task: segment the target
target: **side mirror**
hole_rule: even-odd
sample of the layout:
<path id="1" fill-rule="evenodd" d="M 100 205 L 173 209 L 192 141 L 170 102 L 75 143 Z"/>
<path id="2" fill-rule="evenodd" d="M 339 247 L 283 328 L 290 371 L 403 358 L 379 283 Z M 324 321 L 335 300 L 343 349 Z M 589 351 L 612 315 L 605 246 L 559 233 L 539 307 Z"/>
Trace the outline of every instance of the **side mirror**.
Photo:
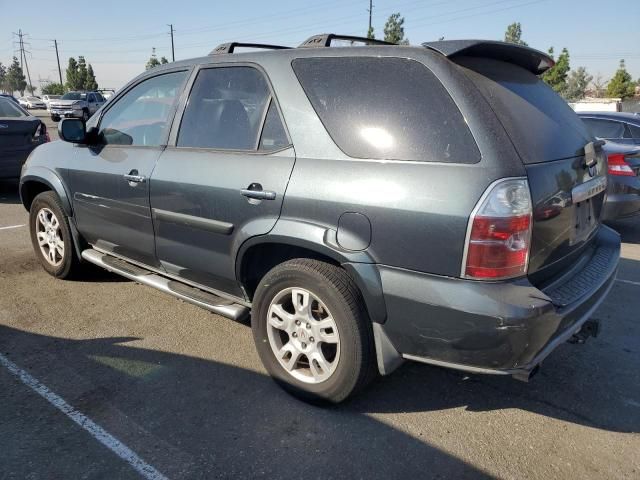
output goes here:
<path id="1" fill-rule="evenodd" d="M 86 143 L 86 128 L 85 124 L 81 119 L 73 118 L 68 118 L 64 119 L 61 119 L 58 124 L 58 134 L 61 139 L 67 142 L 82 144 Z"/>

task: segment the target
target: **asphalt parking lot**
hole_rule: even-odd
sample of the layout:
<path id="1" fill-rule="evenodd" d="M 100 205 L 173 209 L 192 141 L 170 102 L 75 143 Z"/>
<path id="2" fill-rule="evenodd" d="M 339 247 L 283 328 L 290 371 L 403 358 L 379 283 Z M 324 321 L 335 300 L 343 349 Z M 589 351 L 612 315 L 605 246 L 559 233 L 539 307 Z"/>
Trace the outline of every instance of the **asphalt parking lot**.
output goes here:
<path id="1" fill-rule="evenodd" d="M 108 273 L 92 269 L 76 281 L 58 281 L 44 273 L 33 255 L 27 227 L 28 215 L 20 203 L 14 180 L 0 182 L 0 356 L 0 438 L 0 479 L 140 478 L 141 473 L 98 440 L 86 424 L 97 425 L 149 467 L 146 478 L 501 478 L 564 479 L 640 478 L 640 219 L 616 223 L 624 242 L 618 279 L 608 297 L 593 317 L 602 321 L 602 334 L 583 345 L 567 344 L 556 350 L 529 385 L 500 377 L 473 376 L 417 364 L 406 364 L 392 376 L 380 379 L 362 395 L 345 404 L 326 409 L 306 405 L 288 396 L 268 378 L 255 353 L 250 328 Z M 53 404 L 51 393 L 83 417 L 79 424 Z M 21 369 L 18 377 L 7 365 Z"/>

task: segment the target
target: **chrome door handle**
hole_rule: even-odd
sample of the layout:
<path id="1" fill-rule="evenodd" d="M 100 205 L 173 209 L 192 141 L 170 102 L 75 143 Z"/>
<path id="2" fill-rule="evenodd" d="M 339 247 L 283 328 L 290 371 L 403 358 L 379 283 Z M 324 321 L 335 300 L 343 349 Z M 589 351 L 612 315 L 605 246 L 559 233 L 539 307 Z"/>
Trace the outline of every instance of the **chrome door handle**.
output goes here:
<path id="1" fill-rule="evenodd" d="M 145 183 L 146 181 L 146 177 L 141 175 L 131 174 L 124 174 L 124 179 L 132 183 Z"/>
<path id="2" fill-rule="evenodd" d="M 276 193 L 272 191 L 260 190 L 244 189 L 240 189 L 240 193 L 244 196 L 251 199 L 264 200 L 276 200 Z"/>

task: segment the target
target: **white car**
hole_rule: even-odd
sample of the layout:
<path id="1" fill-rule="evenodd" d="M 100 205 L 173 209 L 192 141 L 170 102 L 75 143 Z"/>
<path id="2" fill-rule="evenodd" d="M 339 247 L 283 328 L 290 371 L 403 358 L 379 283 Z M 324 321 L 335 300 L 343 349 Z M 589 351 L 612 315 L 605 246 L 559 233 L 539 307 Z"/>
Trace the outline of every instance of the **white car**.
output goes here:
<path id="1" fill-rule="evenodd" d="M 52 100 L 56 100 L 61 98 L 61 95 L 43 95 L 42 97 L 42 101 L 45 103 L 47 111 L 50 111 L 50 101 Z"/>
<path id="2" fill-rule="evenodd" d="M 30 109 L 39 109 L 37 108 L 45 109 L 46 107 L 45 103 L 38 97 L 34 96 L 26 96 L 18 99 L 19 104 L 24 107 Z"/>

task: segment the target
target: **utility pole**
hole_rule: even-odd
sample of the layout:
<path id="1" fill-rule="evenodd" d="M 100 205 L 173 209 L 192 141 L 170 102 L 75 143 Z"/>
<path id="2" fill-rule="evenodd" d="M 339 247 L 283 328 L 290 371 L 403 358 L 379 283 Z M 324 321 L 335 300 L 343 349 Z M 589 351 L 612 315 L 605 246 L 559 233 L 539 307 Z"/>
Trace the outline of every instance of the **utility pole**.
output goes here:
<path id="1" fill-rule="evenodd" d="M 369 0 L 369 9 L 368 7 L 369 19 L 368 25 L 367 36 L 368 38 L 372 38 L 374 37 L 372 33 L 372 16 L 373 4 L 373 0 Z"/>
<path id="2" fill-rule="evenodd" d="M 175 62 L 174 42 L 174 33 L 173 24 L 168 24 L 168 25 L 170 28 L 171 43 L 172 57 L 172 62 Z"/>
<path id="3" fill-rule="evenodd" d="M 59 56 L 57 41 L 56 39 L 53 40 L 54 44 L 56 53 L 59 76 L 60 85 L 63 85 L 61 70 Z"/>
<path id="4" fill-rule="evenodd" d="M 20 61 L 21 70 L 23 67 L 26 69 L 28 81 L 28 89 L 33 96 L 34 91 L 33 90 L 33 85 L 32 85 L 26 56 L 26 52 L 24 46 L 24 41 L 23 37 L 27 34 L 22 33 L 20 28 L 17 34 L 19 39 Z"/>

